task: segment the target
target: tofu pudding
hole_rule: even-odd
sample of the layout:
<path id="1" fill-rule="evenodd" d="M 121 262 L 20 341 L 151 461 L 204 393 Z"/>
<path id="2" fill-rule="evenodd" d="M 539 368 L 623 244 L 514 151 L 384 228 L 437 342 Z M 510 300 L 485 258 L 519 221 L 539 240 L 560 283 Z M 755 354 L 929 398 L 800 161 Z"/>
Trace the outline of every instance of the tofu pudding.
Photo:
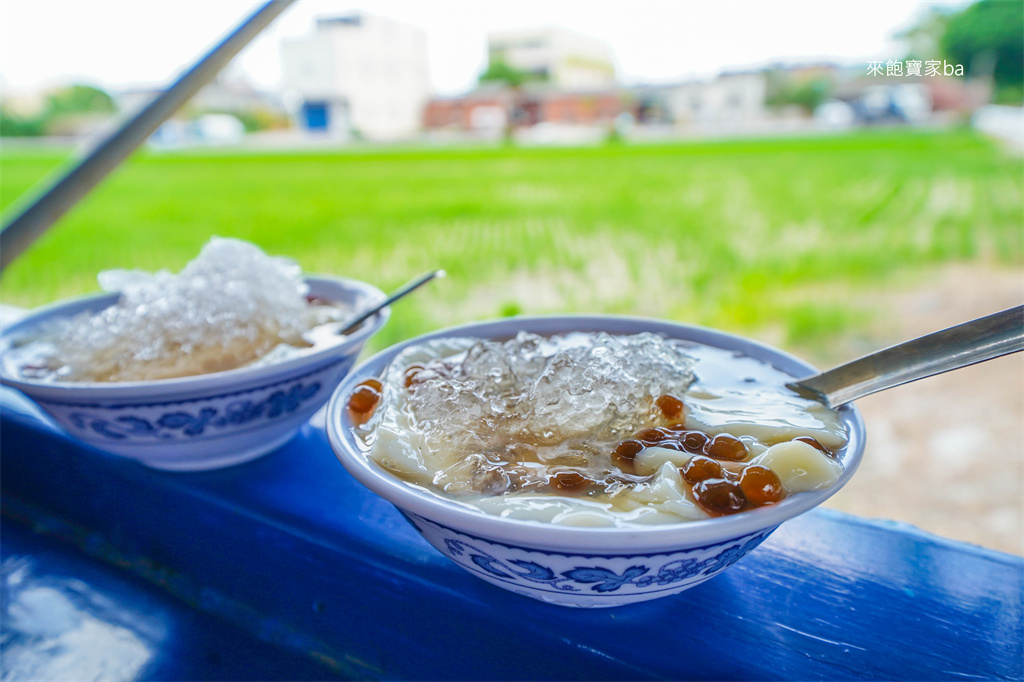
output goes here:
<path id="1" fill-rule="evenodd" d="M 47 382 L 123 382 L 171 379 L 276 363 L 343 342 L 345 338 L 337 333 L 339 326 L 352 312 L 335 304 L 308 296 L 309 288 L 298 265 L 288 259 L 268 256 L 254 245 L 235 239 L 213 238 L 180 273 L 113 270 L 99 273 L 100 288 L 120 294 L 116 304 L 104 309 L 51 320 L 22 337 L 5 340 L 4 373 L 17 379 Z"/>
<path id="2" fill-rule="evenodd" d="M 511 339 L 441 338 L 402 350 L 379 379 L 365 379 L 347 395 L 346 410 L 369 459 L 401 480 L 447 499 L 496 516 L 566 525 L 623 527 L 684 522 L 737 513 L 776 503 L 790 495 L 827 488 L 837 482 L 843 468 L 834 454 L 847 442 L 845 427 L 836 411 L 784 388 L 791 377 L 762 362 L 724 350 L 645 333 L 625 336 L 581 332 L 545 337 L 523 332 Z"/>

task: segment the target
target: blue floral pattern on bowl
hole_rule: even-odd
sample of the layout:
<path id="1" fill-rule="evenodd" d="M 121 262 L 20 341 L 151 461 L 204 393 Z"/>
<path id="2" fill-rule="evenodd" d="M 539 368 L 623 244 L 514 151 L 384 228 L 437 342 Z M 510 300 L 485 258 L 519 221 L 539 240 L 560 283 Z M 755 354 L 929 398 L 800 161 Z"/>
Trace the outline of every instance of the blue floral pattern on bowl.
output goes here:
<path id="1" fill-rule="evenodd" d="M 557 604 L 587 607 L 606 607 L 656 598 L 685 590 L 720 573 L 760 544 L 775 528 L 769 528 L 724 542 L 665 553 L 625 555 L 602 555 L 547 552 L 491 541 L 465 534 L 412 514 L 405 515 L 432 545 L 460 566 L 481 578 L 516 593 Z"/>
<path id="2" fill-rule="evenodd" d="M 219 466 L 225 466 L 227 461 L 241 462 L 280 447 L 327 400 L 333 387 L 351 367 L 355 358 L 347 357 L 286 381 L 276 381 L 244 391 L 236 391 L 186 400 L 171 400 L 138 404 L 81 404 L 38 400 L 39 404 L 70 434 L 112 453 L 140 457 L 148 464 L 160 468 L 194 469 L 198 463 L 220 462 Z M 169 459 L 161 459 L 156 447 L 182 445 Z"/>
<path id="3" fill-rule="evenodd" d="M 142 413 L 126 414 L 110 418 L 89 410 L 74 411 L 67 413 L 67 418 L 75 428 L 81 431 L 91 431 L 100 437 L 115 440 L 138 439 L 170 439 L 179 435 L 191 438 L 201 436 L 209 430 L 228 429 L 244 425 L 258 419 L 274 419 L 283 415 L 290 415 L 320 392 L 322 386 L 320 382 L 304 383 L 300 381 L 293 384 L 288 388 L 275 390 L 269 396 L 252 399 L 235 400 L 223 406 L 186 409 L 177 408 L 154 417 Z M 144 407 L 163 409 L 159 404 Z"/>
<path id="4" fill-rule="evenodd" d="M 865 440 L 863 421 L 854 405 L 845 405 L 839 411 L 848 432 L 848 444 L 836 454 L 845 469 L 834 487 L 790 496 L 778 504 L 745 513 L 681 524 L 656 524 L 623 528 L 579 527 L 506 518 L 477 511 L 396 477 L 367 456 L 364 442 L 354 429 L 346 410 L 347 399 L 358 382 L 380 377 L 395 358 L 409 346 L 431 340 L 466 337 L 509 338 L 522 331 L 545 335 L 584 331 L 617 334 L 653 333 L 687 342 L 705 344 L 764 362 L 793 377 L 806 376 L 816 368 L 775 348 L 723 332 L 666 321 L 631 317 L 573 316 L 520 317 L 474 323 L 427 334 L 382 351 L 353 370 L 335 390 L 327 410 L 327 433 L 337 458 L 356 479 L 395 505 L 431 545 L 467 572 L 511 592 L 561 606 L 582 607 L 614 607 L 671 595 L 699 584 L 724 571 L 764 541 L 781 524 L 821 504 L 850 479 L 862 458 Z"/>
<path id="5" fill-rule="evenodd" d="M 9 374 L 0 366 L 0 380 L 32 398 L 67 434 L 108 453 L 135 459 L 154 468 L 183 471 L 211 469 L 242 463 L 273 451 L 292 438 L 298 430 L 321 407 L 353 365 L 365 342 L 385 323 L 389 312 L 387 308 L 359 329 L 334 343 L 277 362 L 215 373 L 147 382 L 101 383 L 37 381 Z M 102 310 L 116 301 L 117 294 L 105 294 L 59 303 L 34 313 L 4 330 L 0 353 L 21 335 L 27 336 L 49 319 Z M 355 311 L 385 298 L 383 292 L 363 282 L 338 278 L 309 277 L 310 295 L 332 301 Z"/>

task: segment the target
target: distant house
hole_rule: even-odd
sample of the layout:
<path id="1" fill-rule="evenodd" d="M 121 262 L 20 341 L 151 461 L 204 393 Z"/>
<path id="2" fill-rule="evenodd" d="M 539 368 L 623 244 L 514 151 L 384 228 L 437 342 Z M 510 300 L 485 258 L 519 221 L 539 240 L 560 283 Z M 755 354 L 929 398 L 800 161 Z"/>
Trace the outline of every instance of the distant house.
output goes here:
<path id="1" fill-rule="evenodd" d="M 565 90 L 592 90 L 612 87 L 615 82 L 615 69 L 610 47 L 602 41 L 558 28 L 548 28 L 502 31 L 490 33 L 488 37 L 488 53 L 490 64 L 499 61 L 532 75 L 538 80 L 546 82 L 557 88 Z"/>
<path id="2" fill-rule="evenodd" d="M 540 111 L 539 118 L 546 122 L 576 125 L 610 124 L 629 108 L 629 100 L 621 91 L 613 90 L 570 92 L 549 92 L 539 100 Z"/>
<path id="3" fill-rule="evenodd" d="M 488 35 L 488 57 L 490 67 L 500 63 L 531 76 L 521 87 L 514 88 L 498 83 L 483 83 L 479 89 L 462 96 L 432 99 L 424 111 L 424 128 L 430 131 L 460 131 L 482 136 L 492 136 L 505 133 L 511 128 L 528 128 L 542 123 L 572 126 L 608 126 L 623 110 L 622 98 L 615 84 L 615 71 L 610 48 L 604 42 L 557 28 L 541 28 L 495 32 Z"/>
<path id="4" fill-rule="evenodd" d="M 631 99 L 627 93 L 616 88 L 590 91 L 567 91 L 539 85 L 517 89 L 493 87 L 483 88 L 463 96 L 434 99 L 429 102 L 424 112 L 424 127 L 428 130 L 452 130 L 482 133 L 503 131 L 508 124 L 518 128 L 531 127 L 540 123 L 608 128 L 622 113 L 631 113 Z"/>
<path id="5" fill-rule="evenodd" d="M 511 90 L 498 87 L 490 87 L 475 91 L 463 96 L 431 99 L 426 105 L 423 118 L 424 127 L 428 130 L 445 130 L 486 132 L 491 131 L 501 132 L 511 119 L 515 96 Z"/>
<path id="6" fill-rule="evenodd" d="M 302 129 L 344 139 L 355 135 L 382 142 L 414 136 L 420 129 L 429 91 L 426 34 L 421 29 L 386 19 L 363 14 L 317 19 L 313 31 L 306 36 L 282 41 L 281 52 L 283 85 L 297 125 Z"/>
<path id="7" fill-rule="evenodd" d="M 695 81 L 677 84 L 640 87 L 634 89 L 638 104 L 637 118 L 639 123 L 660 123 L 678 126 L 697 125 L 719 125 L 738 124 L 763 118 L 766 114 L 766 78 L 764 72 L 744 72 L 740 73 L 725 73 L 710 81 Z"/>

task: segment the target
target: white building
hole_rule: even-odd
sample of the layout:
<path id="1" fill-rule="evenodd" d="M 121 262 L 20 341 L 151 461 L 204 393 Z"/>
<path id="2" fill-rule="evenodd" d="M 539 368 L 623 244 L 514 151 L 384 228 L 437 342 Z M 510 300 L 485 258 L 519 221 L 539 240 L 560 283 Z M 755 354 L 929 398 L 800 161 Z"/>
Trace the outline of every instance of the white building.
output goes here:
<path id="1" fill-rule="evenodd" d="M 561 89 L 572 90 L 588 90 L 605 88 L 615 84 L 615 71 L 612 52 L 608 45 L 599 40 L 552 27 L 539 29 L 502 31 L 488 34 L 489 58 L 491 62 L 500 61 L 517 69 L 531 73 Z"/>
<path id="2" fill-rule="evenodd" d="M 282 75 L 286 98 L 299 127 L 343 139 L 356 136 L 379 141 L 399 140 L 414 135 L 420 130 L 423 110 L 429 96 L 426 33 L 418 28 L 382 18 L 361 14 L 317 19 L 314 29 L 304 37 L 284 40 L 281 45 Z"/>
<path id="3" fill-rule="evenodd" d="M 762 119 L 766 114 L 766 79 L 762 72 L 722 74 L 713 81 L 687 83 L 668 88 L 666 103 L 673 120 L 677 123 L 707 124 L 712 123 L 723 124 L 747 122 Z"/>

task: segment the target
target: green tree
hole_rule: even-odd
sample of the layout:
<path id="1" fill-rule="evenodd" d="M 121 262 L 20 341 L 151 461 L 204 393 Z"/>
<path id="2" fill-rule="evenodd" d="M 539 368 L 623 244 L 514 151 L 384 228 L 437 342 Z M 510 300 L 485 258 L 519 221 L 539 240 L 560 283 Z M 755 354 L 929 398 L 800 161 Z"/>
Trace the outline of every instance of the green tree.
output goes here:
<path id="1" fill-rule="evenodd" d="M 100 113 L 112 113 L 116 111 L 116 106 L 111 96 L 103 90 L 89 85 L 75 84 L 52 93 L 49 97 L 47 105 L 47 115 L 52 117 L 67 114 Z"/>
<path id="2" fill-rule="evenodd" d="M 113 98 L 103 90 L 90 85 L 74 84 L 50 93 L 43 108 L 39 113 L 26 117 L 5 109 L 0 109 L 0 137 L 19 137 L 38 136 L 59 133 L 66 133 L 70 125 L 72 129 L 77 121 L 97 115 L 112 115 L 117 109 Z"/>
<path id="3" fill-rule="evenodd" d="M 767 73 L 768 91 L 766 95 L 766 104 L 770 107 L 777 107 L 791 105 L 799 106 L 808 112 L 813 112 L 816 108 L 830 97 L 834 88 L 832 82 L 829 78 L 821 76 L 801 79 L 795 79 L 783 71 L 774 70 Z"/>
<path id="4" fill-rule="evenodd" d="M 500 59 L 492 58 L 489 62 L 487 69 L 480 75 L 478 79 L 480 83 L 495 82 L 501 82 L 513 88 L 518 88 L 528 81 L 538 79 L 535 75 L 512 66 Z"/>
<path id="5" fill-rule="evenodd" d="M 1012 89 L 1019 92 L 1024 86 L 1024 3 L 1019 0 L 981 0 L 947 17 L 945 30 L 940 42 L 941 49 L 945 57 L 963 65 L 968 76 L 991 76 L 996 90 Z"/>
<path id="6" fill-rule="evenodd" d="M 42 135 L 44 127 L 42 119 L 38 116 L 32 117 L 24 117 L 0 108 L 0 137 L 33 137 Z"/>

